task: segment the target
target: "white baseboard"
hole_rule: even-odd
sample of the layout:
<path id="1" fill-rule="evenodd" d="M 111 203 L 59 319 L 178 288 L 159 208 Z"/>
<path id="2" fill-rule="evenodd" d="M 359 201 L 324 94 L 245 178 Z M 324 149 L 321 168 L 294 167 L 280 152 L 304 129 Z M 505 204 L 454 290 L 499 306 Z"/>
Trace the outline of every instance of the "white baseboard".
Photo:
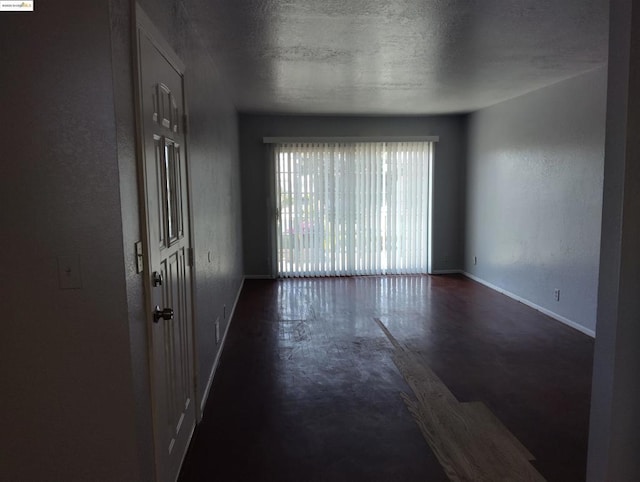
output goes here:
<path id="1" fill-rule="evenodd" d="M 587 328 L 574 321 L 562 316 L 532 302 L 515 294 L 482 279 L 465 271 L 460 271 L 463 275 L 477 282 L 528 306 L 574 329 L 595 339 L 595 331 Z"/>
<path id="2" fill-rule="evenodd" d="M 456 274 L 463 274 L 463 271 L 458 269 L 452 269 L 450 270 L 434 270 L 430 273 L 428 274 L 435 275 Z"/>
<path id="3" fill-rule="evenodd" d="M 234 316 L 238 301 L 244 285 L 245 278 L 243 277 L 241 284 L 239 288 L 231 311 L 228 320 L 219 348 L 210 373 L 206 388 L 200 403 L 200 420 L 203 417 L 204 409 L 210 393 L 214 378 L 215 373 L 218 366 L 221 355 L 223 351 L 227 335 Z"/>
<path id="4" fill-rule="evenodd" d="M 270 275 L 245 275 L 244 278 L 245 280 L 250 279 L 267 279 L 271 280 L 276 279 L 274 276 Z"/>

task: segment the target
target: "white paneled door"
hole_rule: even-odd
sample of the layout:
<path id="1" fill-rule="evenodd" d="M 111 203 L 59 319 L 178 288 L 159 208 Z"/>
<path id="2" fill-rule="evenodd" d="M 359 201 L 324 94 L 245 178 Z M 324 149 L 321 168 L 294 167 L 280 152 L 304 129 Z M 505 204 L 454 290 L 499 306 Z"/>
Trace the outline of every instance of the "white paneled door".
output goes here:
<path id="1" fill-rule="evenodd" d="M 156 465 L 156 481 L 176 481 L 196 421 L 193 350 L 192 299 L 187 170 L 184 127 L 185 123 L 182 68 L 180 62 L 163 43 L 144 15 L 138 12 L 138 87 L 143 150 L 144 191 L 147 237 L 148 263 L 145 270 L 149 317 L 151 377 Z"/>

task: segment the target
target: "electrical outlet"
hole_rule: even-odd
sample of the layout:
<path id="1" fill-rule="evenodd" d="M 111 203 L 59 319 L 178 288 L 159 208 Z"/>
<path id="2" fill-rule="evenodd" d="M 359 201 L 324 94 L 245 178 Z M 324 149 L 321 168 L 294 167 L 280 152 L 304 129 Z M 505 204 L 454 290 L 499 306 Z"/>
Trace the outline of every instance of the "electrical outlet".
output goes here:
<path id="1" fill-rule="evenodd" d="M 560 301 L 560 291 L 559 289 L 555 289 L 554 292 L 554 297 L 555 301 Z"/>
<path id="2" fill-rule="evenodd" d="M 477 256 L 474 256 L 473 263 L 475 265 L 477 265 Z"/>
<path id="3" fill-rule="evenodd" d="M 218 317 L 215 322 L 215 340 L 216 344 L 219 344 L 220 340 L 220 322 L 219 317 Z"/>

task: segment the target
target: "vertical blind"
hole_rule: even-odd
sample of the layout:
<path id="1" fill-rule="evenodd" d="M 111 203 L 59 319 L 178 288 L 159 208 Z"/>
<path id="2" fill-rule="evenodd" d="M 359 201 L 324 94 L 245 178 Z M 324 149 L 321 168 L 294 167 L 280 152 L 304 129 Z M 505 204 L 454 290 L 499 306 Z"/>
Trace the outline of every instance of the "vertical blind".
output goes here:
<path id="1" fill-rule="evenodd" d="M 277 208 L 277 256 L 278 276 L 286 277 L 427 273 L 429 165 L 432 153 L 432 142 L 354 142 L 350 143 L 303 143 L 275 144 L 274 150 Z"/>

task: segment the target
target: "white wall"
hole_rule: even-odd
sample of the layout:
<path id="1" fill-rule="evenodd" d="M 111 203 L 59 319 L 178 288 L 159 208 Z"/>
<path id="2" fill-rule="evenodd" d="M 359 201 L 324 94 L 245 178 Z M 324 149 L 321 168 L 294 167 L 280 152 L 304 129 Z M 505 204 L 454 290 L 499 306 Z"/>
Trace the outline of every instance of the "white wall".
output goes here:
<path id="1" fill-rule="evenodd" d="M 602 68 L 479 111 L 470 115 L 467 174 L 465 270 L 475 276 L 577 324 L 589 333 L 595 330 L 598 279 L 604 150 L 606 82 L 606 69 Z M 554 299 L 554 289 L 560 289 L 560 301 Z"/>
<path id="2" fill-rule="evenodd" d="M 0 25 L 3 67 L 0 71 L 0 119 L 3 153 L 0 168 L 1 271 L 2 329 L 0 336 L 0 480 L 30 481 L 139 480 L 140 473 L 136 449 L 134 402 L 123 253 L 123 237 L 119 193 L 119 177 L 115 127 L 108 0 L 80 2 L 61 0 L 54 2 L 36 2 L 35 13 L 1 14 Z M 77 259 L 82 275 L 79 289 L 59 289 L 57 259 L 62 256 Z"/>
<path id="3" fill-rule="evenodd" d="M 610 3 L 610 36 L 602 236 L 598 301 L 597 336 L 595 343 L 587 478 L 588 482 L 615 481 L 640 481 L 640 375 L 640 321 L 640 215 L 640 96 L 640 9 L 634 9 L 632 0 L 615 0 Z"/>
<path id="4" fill-rule="evenodd" d="M 54 2 L 36 2 L 35 13 L 0 14 L 0 39 L 3 67 L 0 71 L 0 121 L 4 152 L 0 164 L 0 224 L 3 316 L 0 340 L 0 480 L 132 481 L 153 479 L 153 455 L 147 355 L 146 317 L 141 275 L 135 273 L 134 243 L 140 239 L 133 102 L 131 18 L 131 0 L 100 0 L 80 3 L 61 0 Z M 180 0 L 148 1 L 143 6 L 187 66 L 186 88 L 191 116 L 190 148 L 195 229 L 196 329 L 199 398 L 203 396 L 214 362 L 221 348 L 214 340 L 214 321 L 219 315 L 224 332 L 242 279 L 242 253 L 237 134 L 237 116 L 209 53 L 190 24 L 188 11 Z M 59 289 L 57 258 L 78 259 L 81 272 L 81 287 L 71 290 Z M 223 305 L 227 305 L 227 320 L 223 318 Z"/>
<path id="5" fill-rule="evenodd" d="M 242 174 L 242 200 L 245 274 L 262 276 L 271 274 L 271 259 L 270 230 L 273 222 L 272 211 L 269 207 L 270 194 L 269 149 L 263 142 L 263 137 L 276 136 L 326 137 L 339 136 L 439 136 L 440 140 L 435 147 L 433 192 L 433 237 L 432 242 L 434 270 L 457 270 L 462 266 L 463 254 L 463 205 L 465 138 L 465 116 L 386 117 L 334 116 L 289 116 L 241 114 L 240 119 L 240 150 Z"/>

